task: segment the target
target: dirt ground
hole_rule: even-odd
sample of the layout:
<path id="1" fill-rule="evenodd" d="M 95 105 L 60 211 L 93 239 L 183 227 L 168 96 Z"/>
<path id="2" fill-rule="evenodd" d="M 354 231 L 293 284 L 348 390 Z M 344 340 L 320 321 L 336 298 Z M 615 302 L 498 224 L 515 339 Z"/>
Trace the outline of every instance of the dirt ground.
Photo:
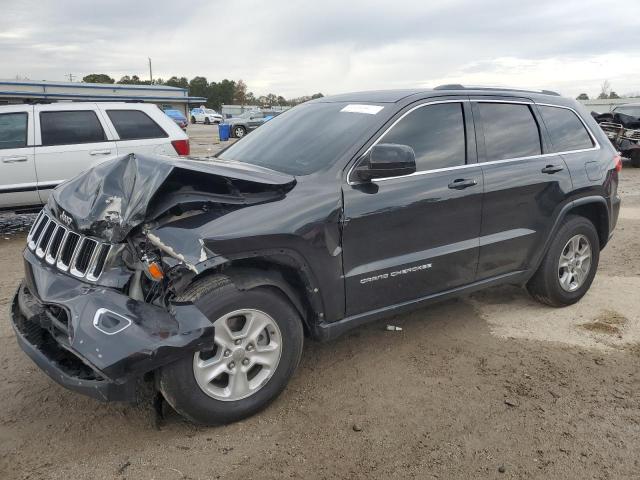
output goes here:
<path id="1" fill-rule="evenodd" d="M 623 209 L 614 238 L 602 254 L 599 272 L 589 293 L 578 305 L 558 310 L 536 304 L 520 288 L 497 288 L 362 328 L 330 344 L 306 343 L 302 364 L 288 388 L 267 410 L 245 421 L 219 428 L 195 427 L 171 412 L 158 424 L 150 405 L 105 404 L 71 393 L 53 383 L 18 349 L 7 318 L 8 303 L 22 274 L 21 255 L 25 235 L 0 237 L 0 304 L 4 311 L 0 327 L 0 479 L 30 479 L 389 478 L 515 478 L 616 479 L 640 478 L 640 191 L 640 169 L 624 168 L 622 176 Z M 386 323 L 403 327 L 403 331 L 385 331 Z"/>

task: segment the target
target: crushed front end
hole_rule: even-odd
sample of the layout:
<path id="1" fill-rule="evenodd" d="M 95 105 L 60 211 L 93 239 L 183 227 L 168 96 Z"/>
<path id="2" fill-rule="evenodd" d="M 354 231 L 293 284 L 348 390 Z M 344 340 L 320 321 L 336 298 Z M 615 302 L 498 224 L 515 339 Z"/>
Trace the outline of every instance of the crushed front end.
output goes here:
<path id="1" fill-rule="evenodd" d="M 25 277 L 12 301 L 11 318 L 20 346 L 51 378 L 66 387 L 102 400 L 135 400 L 140 382 L 153 379 L 149 373 L 187 354 L 210 347 L 213 343 L 214 329 L 210 320 L 193 303 L 180 301 L 179 293 L 200 273 L 225 259 L 209 251 L 194 229 L 184 229 L 181 236 L 171 236 L 171 224 L 187 220 L 199 225 L 243 207 L 282 198 L 284 185 L 290 185 L 292 178 L 261 170 L 252 171 L 240 165 L 218 164 L 129 155 L 98 165 L 58 187 L 30 230 L 24 252 Z"/>

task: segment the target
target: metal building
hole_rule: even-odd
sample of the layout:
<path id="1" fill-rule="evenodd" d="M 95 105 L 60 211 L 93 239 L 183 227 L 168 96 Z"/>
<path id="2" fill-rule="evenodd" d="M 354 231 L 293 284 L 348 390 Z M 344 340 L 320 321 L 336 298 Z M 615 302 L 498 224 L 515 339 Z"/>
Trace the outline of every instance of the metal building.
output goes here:
<path id="1" fill-rule="evenodd" d="M 21 103 L 40 100 L 53 101 L 136 101 L 156 104 L 162 108 L 173 108 L 183 112 L 188 117 L 189 106 L 196 106 L 206 102 L 206 98 L 200 97 L 190 97 L 187 89 L 158 85 L 97 84 L 92 83 L 22 80 L 0 80 L 0 104 L 15 103 Z"/>

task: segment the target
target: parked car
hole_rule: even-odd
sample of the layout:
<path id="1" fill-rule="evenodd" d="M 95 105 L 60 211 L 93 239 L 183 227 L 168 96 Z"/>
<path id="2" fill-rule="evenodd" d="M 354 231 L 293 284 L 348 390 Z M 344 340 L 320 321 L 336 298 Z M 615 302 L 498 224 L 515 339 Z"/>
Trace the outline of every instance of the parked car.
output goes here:
<path id="1" fill-rule="evenodd" d="M 168 116 L 184 131 L 186 131 L 188 124 L 187 118 L 179 111 L 174 109 L 164 109 L 164 113 Z"/>
<path id="2" fill-rule="evenodd" d="M 29 233 L 24 254 L 26 274 L 11 306 L 11 318 L 20 347 L 54 380 L 72 390 L 103 400 L 131 400 L 141 382 L 158 389 L 170 405 L 189 420 L 210 425 L 234 421 L 260 411 L 284 389 L 300 360 L 305 336 L 326 341 L 365 323 L 501 283 L 525 286 L 537 301 L 558 308 L 581 300 L 594 280 L 601 252 L 611 236 L 619 214 L 618 177 L 622 161 L 595 121 L 576 102 L 553 93 L 469 88 L 452 85 L 431 90 L 399 90 L 337 95 L 296 106 L 229 147 L 210 163 L 132 154 L 104 163 L 57 188 Z"/>
<path id="3" fill-rule="evenodd" d="M 97 164 L 128 153 L 154 154 L 175 156 L 189 154 L 189 141 L 187 135 L 155 105 L 139 103 L 74 103 L 29 104 L 0 106 L 0 166 L 2 173 L 0 184 L 0 209 L 17 209 L 28 207 L 40 206 L 46 202 L 51 190 L 64 181 Z"/>
<path id="4" fill-rule="evenodd" d="M 640 168 L 640 103 L 618 105 L 609 113 L 600 114 L 593 112 L 592 114 L 601 127 L 605 132 L 611 142 L 625 157 L 629 158 L 633 167 Z"/>
<path id="5" fill-rule="evenodd" d="M 201 106 L 202 107 L 191 109 L 191 123 L 218 124 L 223 122 L 223 116 L 214 110 Z"/>
<path id="6" fill-rule="evenodd" d="M 226 123 L 230 125 L 231 136 L 237 138 L 241 138 L 246 134 L 254 130 L 269 120 L 280 114 L 282 112 L 262 111 L 254 110 L 245 112 L 240 115 L 228 119 Z"/>

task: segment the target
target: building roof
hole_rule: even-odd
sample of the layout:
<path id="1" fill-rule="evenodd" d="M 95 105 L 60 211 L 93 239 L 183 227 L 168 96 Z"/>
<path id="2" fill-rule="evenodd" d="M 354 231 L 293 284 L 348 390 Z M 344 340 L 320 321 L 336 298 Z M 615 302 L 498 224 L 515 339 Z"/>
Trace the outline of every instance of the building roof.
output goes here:
<path id="1" fill-rule="evenodd" d="M 11 98 L 27 100 L 31 99 L 40 100 L 74 100 L 97 101 L 105 100 L 122 101 L 140 101 L 190 103 L 202 103 L 207 101 L 205 97 L 190 97 L 187 89 L 161 85 L 100 84 L 94 83 L 22 80 L 0 80 L 0 98 Z"/>

